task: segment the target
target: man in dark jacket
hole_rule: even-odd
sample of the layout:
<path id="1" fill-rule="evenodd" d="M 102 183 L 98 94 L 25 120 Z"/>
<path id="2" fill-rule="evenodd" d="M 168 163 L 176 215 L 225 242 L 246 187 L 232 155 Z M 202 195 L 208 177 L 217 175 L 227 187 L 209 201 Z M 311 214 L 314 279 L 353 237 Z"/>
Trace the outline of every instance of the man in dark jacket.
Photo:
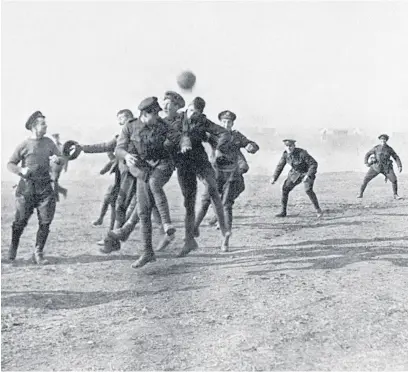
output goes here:
<path id="1" fill-rule="evenodd" d="M 386 134 L 379 135 L 380 144 L 371 149 L 365 156 L 364 162 L 369 168 L 361 186 L 358 198 L 363 198 L 363 194 L 369 182 L 381 173 L 391 182 L 394 196 L 394 199 L 398 200 L 401 199 L 398 194 L 398 189 L 397 178 L 394 172 L 391 157 L 395 160 L 399 170 L 399 172 L 402 172 L 402 164 L 400 158 L 393 149 L 387 143 L 390 137 Z"/>
<path id="2" fill-rule="evenodd" d="M 295 142 L 297 141 L 290 139 L 283 140 L 286 148 L 278 164 L 274 174 L 271 180 L 271 184 L 275 184 L 287 163 L 292 167 L 283 185 L 282 192 L 282 211 L 275 216 L 280 217 L 286 217 L 289 194 L 291 190 L 303 181 L 306 193 L 309 197 L 317 212 L 318 217 L 322 217 L 322 211 L 320 208 L 317 197 L 313 189 L 313 187 L 316 176 L 318 164 L 316 160 L 305 150 L 296 147 Z"/>

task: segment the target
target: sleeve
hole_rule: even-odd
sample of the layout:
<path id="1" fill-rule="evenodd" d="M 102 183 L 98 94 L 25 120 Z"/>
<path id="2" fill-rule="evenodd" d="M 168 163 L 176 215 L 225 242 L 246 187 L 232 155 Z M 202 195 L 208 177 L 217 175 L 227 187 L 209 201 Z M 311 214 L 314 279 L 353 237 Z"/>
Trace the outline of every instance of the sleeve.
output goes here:
<path id="1" fill-rule="evenodd" d="M 117 144 L 117 140 L 116 137 L 110 141 L 96 144 L 92 145 L 83 145 L 82 148 L 85 154 L 86 153 L 104 153 L 116 151 L 115 150 Z"/>
<path id="2" fill-rule="evenodd" d="M 252 153 L 256 153 L 259 149 L 259 145 L 255 142 L 250 140 L 240 132 L 236 132 L 237 134 L 237 139 L 239 143 L 240 147 L 245 147 L 250 144 L 254 147 L 254 151 L 250 152 Z"/>
<path id="3" fill-rule="evenodd" d="M 304 151 L 304 157 L 306 162 L 308 166 L 308 169 L 307 176 L 314 178 L 317 172 L 318 164 L 318 162 L 306 151 Z"/>
<path id="4" fill-rule="evenodd" d="M 24 147 L 24 143 L 22 143 L 15 149 L 7 164 L 7 167 L 9 171 L 17 175 L 20 175 L 21 168 L 17 165 L 23 160 L 22 155 L 22 150 Z"/>
<path id="5" fill-rule="evenodd" d="M 365 165 L 369 166 L 368 165 L 368 160 L 371 155 L 375 154 L 375 147 L 373 148 L 365 154 L 364 161 Z"/>
<path id="6" fill-rule="evenodd" d="M 117 138 L 117 143 L 114 152 L 118 159 L 123 160 L 124 160 L 126 155 L 128 154 L 128 148 L 130 141 L 131 130 L 130 129 L 130 123 L 128 123 L 123 127 L 118 139 Z"/>
<path id="7" fill-rule="evenodd" d="M 402 168 L 402 163 L 399 157 L 396 152 L 395 152 L 393 148 L 391 148 L 390 151 L 392 157 L 396 162 L 397 166 L 400 168 Z"/>
<path id="8" fill-rule="evenodd" d="M 273 180 L 276 181 L 279 177 L 283 170 L 286 164 L 286 152 L 284 152 L 279 162 L 273 175 Z"/>
<path id="9" fill-rule="evenodd" d="M 206 132 L 210 134 L 210 135 L 219 136 L 219 135 L 224 133 L 228 131 L 227 130 L 221 126 L 216 124 L 207 118 L 206 117 L 204 114 L 204 118 L 200 119 L 204 121 L 205 127 Z"/>

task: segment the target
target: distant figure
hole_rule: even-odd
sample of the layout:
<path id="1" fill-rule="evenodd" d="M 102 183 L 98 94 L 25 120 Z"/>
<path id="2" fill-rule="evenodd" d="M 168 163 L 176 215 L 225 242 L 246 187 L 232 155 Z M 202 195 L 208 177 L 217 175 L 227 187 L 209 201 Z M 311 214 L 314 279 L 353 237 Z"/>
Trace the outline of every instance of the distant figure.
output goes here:
<path id="1" fill-rule="evenodd" d="M 54 188 L 56 196 L 56 200 L 59 201 L 59 194 L 63 195 L 65 199 L 67 196 L 68 190 L 60 185 L 59 182 L 60 175 L 63 170 L 67 171 L 68 160 L 61 156 L 62 161 L 61 164 L 51 163 L 50 162 L 51 178 L 54 184 Z M 59 132 L 51 135 L 54 142 L 61 153 L 62 153 L 62 149 L 63 145 L 60 141 L 60 137 Z"/>
<path id="2" fill-rule="evenodd" d="M 287 163 L 292 167 L 283 185 L 282 194 L 282 211 L 275 217 L 286 217 L 287 213 L 287 208 L 289 193 L 298 185 L 302 182 L 304 183 L 306 193 L 309 197 L 317 212 L 318 217 L 322 217 L 322 211 L 320 208 L 317 197 L 313 189 L 314 182 L 316 177 L 318 163 L 307 151 L 295 146 L 295 140 L 289 139 L 283 140 L 286 148 L 279 162 L 270 183 L 275 184 Z"/>
<path id="3" fill-rule="evenodd" d="M 399 171 L 402 172 L 402 164 L 400 158 L 393 149 L 387 143 L 390 137 L 386 134 L 382 134 L 377 138 L 380 140 L 380 144 L 376 146 L 365 155 L 364 162 L 369 168 L 361 186 L 358 198 L 362 198 L 365 190 L 370 181 L 381 173 L 391 182 L 394 196 L 394 199 L 399 200 L 401 199 L 398 194 L 398 189 L 397 178 L 394 172 L 391 157 L 396 161 Z"/>

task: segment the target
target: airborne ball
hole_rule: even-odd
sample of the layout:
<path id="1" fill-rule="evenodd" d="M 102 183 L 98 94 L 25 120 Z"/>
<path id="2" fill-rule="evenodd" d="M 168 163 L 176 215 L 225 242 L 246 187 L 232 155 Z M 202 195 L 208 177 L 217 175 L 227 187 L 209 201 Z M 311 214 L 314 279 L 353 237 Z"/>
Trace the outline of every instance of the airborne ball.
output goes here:
<path id="1" fill-rule="evenodd" d="M 181 89 L 187 90 L 191 90 L 194 86 L 196 81 L 196 76 L 190 71 L 183 71 L 182 73 L 178 75 L 177 79 L 177 83 Z"/>

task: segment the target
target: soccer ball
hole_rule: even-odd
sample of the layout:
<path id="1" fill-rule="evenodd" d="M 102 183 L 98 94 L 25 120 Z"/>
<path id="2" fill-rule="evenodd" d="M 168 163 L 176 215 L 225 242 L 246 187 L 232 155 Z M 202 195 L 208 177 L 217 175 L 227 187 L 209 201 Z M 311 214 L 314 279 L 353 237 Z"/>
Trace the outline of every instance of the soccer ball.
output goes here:
<path id="1" fill-rule="evenodd" d="M 191 90 L 194 86 L 196 81 L 196 77 L 195 74 L 190 71 L 183 71 L 178 75 L 177 79 L 177 83 L 180 88 L 184 90 Z"/>
<path id="2" fill-rule="evenodd" d="M 368 159 L 368 165 L 370 166 L 376 163 L 377 162 L 376 157 L 373 153 Z"/>

